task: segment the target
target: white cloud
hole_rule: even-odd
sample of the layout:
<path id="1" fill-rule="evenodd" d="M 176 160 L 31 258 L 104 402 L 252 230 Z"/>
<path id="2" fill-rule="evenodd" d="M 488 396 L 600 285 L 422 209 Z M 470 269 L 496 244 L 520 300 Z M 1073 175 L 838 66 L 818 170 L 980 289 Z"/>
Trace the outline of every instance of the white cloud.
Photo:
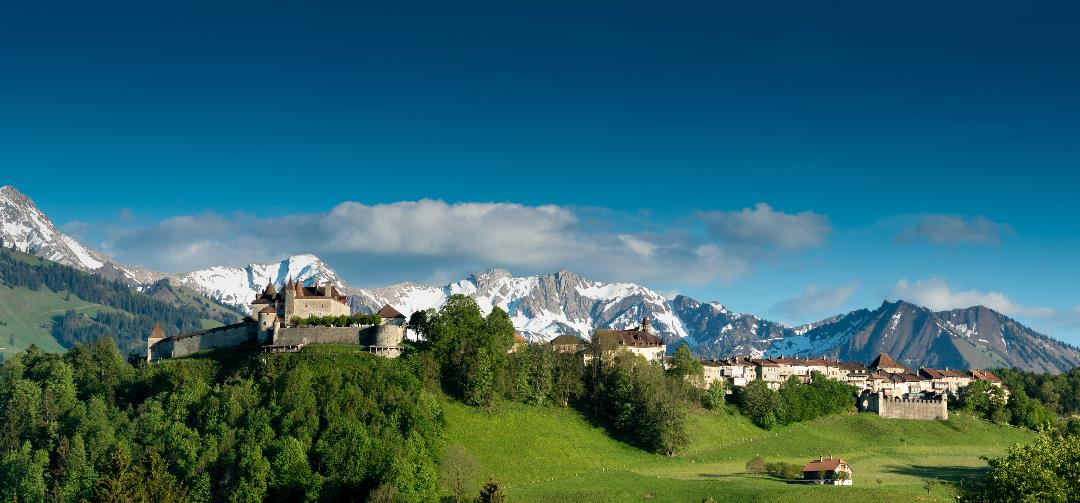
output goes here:
<path id="1" fill-rule="evenodd" d="M 801 322 L 817 320 L 811 318 L 815 316 L 822 316 L 834 314 L 845 308 L 859 287 L 858 281 L 847 284 L 833 287 L 819 287 L 813 284 L 809 286 L 800 294 L 779 302 L 772 307 L 771 311 Z"/>
<path id="2" fill-rule="evenodd" d="M 732 249 L 678 229 L 649 232 L 613 232 L 591 222 L 583 223 L 576 210 L 554 205 L 529 206 L 511 203 L 448 203 L 434 199 L 371 205 L 347 201 L 324 213 L 306 213 L 267 218 L 246 214 L 221 215 L 214 213 L 173 217 L 149 226 L 137 227 L 127 222 L 100 224 L 77 223 L 81 238 L 96 234 L 101 248 L 120 262 L 170 271 L 185 271 L 213 265 L 244 265 L 251 262 L 275 261 L 294 253 L 314 253 L 322 256 L 351 282 L 369 286 L 407 280 L 422 281 L 433 277 L 445 278 L 491 267 L 507 267 L 518 273 L 538 273 L 567 268 L 598 279 L 659 282 L 666 284 L 701 284 L 717 280 L 730 281 L 749 270 L 748 258 Z"/>
<path id="3" fill-rule="evenodd" d="M 1013 317 L 1027 317 L 1041 319 L 1053 318 L 1057 313 L 1054 309 L 1043 307 L 1032 307 L 1019 304 L 1000 292 L 971 290 L 954 291 L 946 281 L 939 278 L 929 278 L 911 282 L 903 278 L 894 285 L 891 294 L 894 298 L 902 299 L 937 311 L 970 307 L 981 305 Z"/>
<path id="4" fill-rule="evenodd" d="M 934 244 L 959 244 L 964 243 L 986 245 L 995 245 L 1000 244 L 1002 237 L 1014 235 L 1014 231 L 1009 225 L 995 222 L 983 216 L 975 216 L 933 214 L 921 216 L 894 237 L 894 242 L 903 243 L 922 241 Z"/>
<path id="5" fill-rule="evenodd" d="M 757 203 L 753 209 L 747 208 L 740 211 L 726 212 L 719 211 L 698 213 L 698 217 L 707 224 L 712 235 L 723 243 L 750 248 L 768 248 L 773 247 L 786 250 L 798 250 L 818 246 L 824 243 L 824 238 L 831 230 L 828 217 L 809 211 L 792 214 L 777 211 L 765 203 Z"/>

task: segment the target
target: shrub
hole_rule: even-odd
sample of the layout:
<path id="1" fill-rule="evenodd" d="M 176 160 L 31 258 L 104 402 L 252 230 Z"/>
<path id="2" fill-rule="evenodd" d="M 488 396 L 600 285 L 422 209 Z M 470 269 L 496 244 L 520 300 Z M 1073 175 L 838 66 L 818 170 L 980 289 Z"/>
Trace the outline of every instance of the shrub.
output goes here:
<path id="1" fill-rule="evenodd" d="M 766 463 L 764 459 L 760 456 L 756 456 L 750 460 L 746 464 L 746 473 L 759 474 L 766 472 Z"/>

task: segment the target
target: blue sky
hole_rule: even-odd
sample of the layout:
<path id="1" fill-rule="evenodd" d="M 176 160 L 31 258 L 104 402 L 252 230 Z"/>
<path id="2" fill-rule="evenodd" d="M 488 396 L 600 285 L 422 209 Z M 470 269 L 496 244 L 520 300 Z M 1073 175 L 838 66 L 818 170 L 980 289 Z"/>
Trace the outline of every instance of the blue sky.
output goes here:
<path id="1" fill-rule="evenodd" d="M 986 302 L 1060 338 L 1080 344 L 1078 177 L 1080 162 L 1080 37 L 1073 25 L 1079 11 L 1067 2 L 879 2 L 548 2 L 240 3 L 30 3 L 4 7 L 0 20 L 0 181 L 25 191 L 68 232 L 126 262 L 169 270 L 262 260 L 308 251 L 322 255 L 354 285 L 373 286 L 408 280 L 440 283 L 489 266 L 528 274 L 567 268 L 597 279 L 640 281 L 662 292 L 680 292 L 792 324 L 901 297 L 939 308 Z"/>

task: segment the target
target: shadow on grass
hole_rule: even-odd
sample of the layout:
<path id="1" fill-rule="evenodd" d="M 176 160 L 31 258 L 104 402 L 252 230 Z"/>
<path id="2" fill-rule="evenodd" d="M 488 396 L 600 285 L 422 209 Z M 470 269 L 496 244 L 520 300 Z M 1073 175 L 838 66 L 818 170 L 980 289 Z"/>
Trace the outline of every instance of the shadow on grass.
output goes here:
<path id="1" fill-rule="evenodd" d="M 987 467 L 943 467 L 921 466 L 916 465 L 912 466 L 888 465 L 883 467 L 884 471 L 892 473 L 917 477 L 923 479 L 934 479 L 951 482 L 960 482 L 969 479 L 980 477 L 986 472 Z"/>

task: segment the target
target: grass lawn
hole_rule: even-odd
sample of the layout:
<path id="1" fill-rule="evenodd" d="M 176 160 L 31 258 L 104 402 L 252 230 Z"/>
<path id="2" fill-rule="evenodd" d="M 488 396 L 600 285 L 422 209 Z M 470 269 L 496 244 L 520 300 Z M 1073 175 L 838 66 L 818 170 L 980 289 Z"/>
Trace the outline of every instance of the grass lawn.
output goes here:
<path id="1" fill-rule="evenodd" d="M 576 411 L 502 403 L 493 415 L 452 401 L 445 404 L 449 443 L 465 446 L 479 462 L 479 479 L 492 476 L 504 484 L 512 501 L 700 501 L 708 495 L 719 501 L 807 501 L 819 498 L 846 498 L 852 501 L 948 501 L 951 493 L 947 487 L 939 484 L 928 497 L 923 485 L 926 479 L 955 481 L 984 469 L 980 455 L 996 456 L 1012 443 L 1029 441 L 1034 435 L 1025 430 L 995 425 L 960 414 L 953 414 L 949 421 L 911 421 L 883 419 L 873 414 L 833 416 L 769 431 L 761 430 L 739 415 L 726 411 L 692 413 L 689 426 L 691 444 L 681 455 L 670 458 L 653 454 L 617 441 Z M 830 453 L 848 460 L 853 470 L 854 487 L 829 487 L 790 485 L 778 480 L 743 473 L 746 461 L 759 454 L 769 461 L 803 462 Z"/>
<path id="2" fill-rule="evenodd" d="M 59 352 L 64 350 L 57 340 L 50 334 L 54 316 L 63 316 L 68 309 L 95 317 L 100 310 L 114 311 L 112 309 L 101 305 L 83 301 L 73 295 L 69 296 L 70 300 L 65 300 L 65 292 L 54 292 L 44 287 L 37 290 L 0 286 L 0 347 L 6 348 L 2 351 L 6 357 L 24 350 L 32 344 L 47 352 Z"/>

